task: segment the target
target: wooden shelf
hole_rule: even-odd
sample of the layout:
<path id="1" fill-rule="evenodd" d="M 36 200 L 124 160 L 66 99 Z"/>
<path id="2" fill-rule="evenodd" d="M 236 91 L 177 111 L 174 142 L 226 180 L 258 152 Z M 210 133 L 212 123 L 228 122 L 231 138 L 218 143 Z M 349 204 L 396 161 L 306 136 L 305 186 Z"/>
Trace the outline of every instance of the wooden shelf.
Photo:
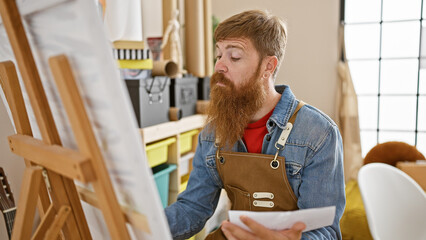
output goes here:
<path id="1" fill-rule="evenodd" d="M 195 129 L 199 129 L 204 127 L 206 116 L 201 114 L 196 114 L 196 115 L 185 117 L 178 121 L 172 121 L 140 129 L 141 134 L 145 144 L 146 144 L 166 138 L 173 136 L 179 135 L 181 133 Z"/>

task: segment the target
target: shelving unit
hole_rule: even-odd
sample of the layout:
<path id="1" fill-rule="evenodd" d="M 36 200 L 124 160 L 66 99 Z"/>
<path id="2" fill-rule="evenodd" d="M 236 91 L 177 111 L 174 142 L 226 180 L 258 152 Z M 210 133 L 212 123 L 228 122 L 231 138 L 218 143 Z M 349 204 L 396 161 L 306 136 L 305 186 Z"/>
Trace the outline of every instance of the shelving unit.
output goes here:
<path id="1" fill-rule="evenodd" d="M 203 127 L 205 122 L 206 116 L 201 114 L 197 114 L 195 115 L 183 118 L 178 121 L 172 121 L 140 129 L 140 131 L 145 147 L 150 144 L 172 137 L 176 138 L 176 141 L 172 143 L 168 146 L 168 155 L 166 163 L 171 164 L 177 164 L 177 169 L 170 174 L 168 204 L 175 202 L 180 191 L 181 181 L 179 170 L 179 161 L 182 156 L 180 152 L 181 134 L 193 130 L 197 130 L 201 131 Z M 192 149 L 188 152 L 195 152 L 196 147 L 198 142 L 198 134 L 192 135 Z"/>

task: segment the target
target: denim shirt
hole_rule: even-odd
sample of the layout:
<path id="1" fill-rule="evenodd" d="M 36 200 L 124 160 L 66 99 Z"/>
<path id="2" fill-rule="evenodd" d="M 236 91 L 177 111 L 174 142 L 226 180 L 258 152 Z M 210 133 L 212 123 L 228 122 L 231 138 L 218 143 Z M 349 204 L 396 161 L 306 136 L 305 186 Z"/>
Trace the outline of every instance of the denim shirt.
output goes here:
<path id="1" fill-rule="evenodd" d="M 333 225 L 302 233 L 302 239 L 341 239 L 341 233 L 339 223 L 345 208 L 345 198 L 343 166 L 343 157 L 342 140 L 337 126 L 330 118 L 317 109 L 309 105 L 305 105 L 298 113 L 297 118 L 284 149 L 278 154 L 285 157 L 285 164 L 288 180 L 298 200 L 297 205 L 299 209 L 303 209 L 336 205 L 335 219 Z M 200 231 L 215 211 L 223 185 L 216 169 L 216 152 L 214 132 L 210 132 L 204 128 L 199 135 L 197 148 L 193 161 L 193 167 L 186 190 L 178 196 L 177 201 L 165 209 L 166 216 L 174 239 L 186 239 Z M 275 88 L 282 95 L 266 125 L 268 131 L 263 140 L 262 153 L 272 155 L 276 153 L 275 143 L 278 139 L 284 127 L 297 107 L 298 102 L 288 86 L 282 85 Z M 239 140 L 233 147 L 234 152 L 248 152 L 243 142 Z"/>

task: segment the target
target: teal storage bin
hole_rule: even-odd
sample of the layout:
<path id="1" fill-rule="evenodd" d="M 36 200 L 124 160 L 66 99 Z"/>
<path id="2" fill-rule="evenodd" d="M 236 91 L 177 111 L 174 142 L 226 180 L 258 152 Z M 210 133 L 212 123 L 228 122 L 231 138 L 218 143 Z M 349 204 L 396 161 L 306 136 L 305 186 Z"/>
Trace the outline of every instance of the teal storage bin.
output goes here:
<path id="1" fill-rule="evenodd" d="M 154 177 L 157 187 L 161 200 L 163 207 L 167 207 L 168 203 L 169 184 L 170 174 L 173 171 L 178 167 L 174 164 L 163 164 L 152 168 L 152 169 Z"/>

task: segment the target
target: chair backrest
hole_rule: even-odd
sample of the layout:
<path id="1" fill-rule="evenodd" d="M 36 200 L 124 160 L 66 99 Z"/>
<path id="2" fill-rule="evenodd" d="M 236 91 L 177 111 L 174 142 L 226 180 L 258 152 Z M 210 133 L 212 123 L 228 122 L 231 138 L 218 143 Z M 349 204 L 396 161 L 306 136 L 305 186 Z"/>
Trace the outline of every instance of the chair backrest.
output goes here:
<path id="1" fill-rule="evenodd" d="M 360 170 L 358 176 L 358 183 L 366 211 L 369 228 L 374 239 L 393 239 L 391 240 L 408 239 L 412 240 L 421 239 L 426 239 L 426 195 L 422 188 L 409 176 L 400 170 L 387 164 L 379 163 L 372 163 L 363 166 Z"/>

